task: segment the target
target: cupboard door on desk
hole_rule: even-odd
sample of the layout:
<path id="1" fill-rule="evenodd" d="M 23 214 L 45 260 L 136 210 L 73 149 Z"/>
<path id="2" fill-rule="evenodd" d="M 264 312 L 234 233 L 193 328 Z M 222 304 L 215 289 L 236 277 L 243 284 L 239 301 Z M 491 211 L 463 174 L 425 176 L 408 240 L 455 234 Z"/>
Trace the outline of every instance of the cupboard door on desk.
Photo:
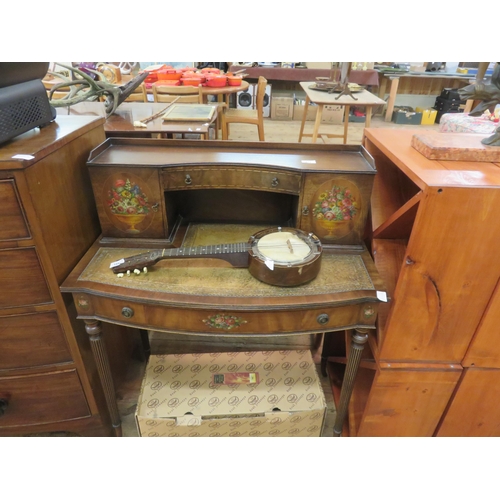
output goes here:
<path id="1" fill-rule="evenodd" d="M 31 247 L 23 248 L 0 250 L 0 286 L 1 293 L 0 296 L 0 308 L 5 308 L 29 305 L 35 305 L 53 302 L 46 282 L 44 274 L 35 248 Z"/>
<path id="2" fill-rule="evenodd" d="M 39 367 L 59 363 L 71 362 L 72 360 L 57 314 L 55 311 L 50 312 L 0 317 L 0 371 L 21 368 Z"/>
<path id="3" fill-rule="evenodd" d="M 160 187 L 159 170 L 150 168 L 112 168 L 91 168 L 90 171 L 95 200 L 104 237 L 135 238 L 155 238 L 162 239 L 166 237 L 166 222 L 164 218 L 165 210 L 163 192 Z"/>
<path id="4" fill-rule="evenodd" d="M 0 401 L 2 399 L 3 413 L 0 417 L 0 427 L 19 426 L 41 424 L 89 416 L 90 412 L 75 369 L 62 372 L 54 373 L 47 373 L 29 376 L 7 377 L 0 377 Z"/>
<path id="5" fill-rule="evenodd" d="M 299 203 L 300 217 L 300 229 L 316 234 L 324 244 L 343 245 L 362 245 L 368 211 L 373 180 L 373 176 L 367 175 L 329 174 L 306 175 L 302 197 Z"/>
<path id="6" fill-rule="evenodd" d="M 2 222 L 0 225 L 0 240 L 9 240 L 30 238 L 30 234 L 24 212 L 22 207 L 14 180 L 10 179 L 0 180 L 0 200 L 2 200 L 0 206 L 0 219 Z"/>

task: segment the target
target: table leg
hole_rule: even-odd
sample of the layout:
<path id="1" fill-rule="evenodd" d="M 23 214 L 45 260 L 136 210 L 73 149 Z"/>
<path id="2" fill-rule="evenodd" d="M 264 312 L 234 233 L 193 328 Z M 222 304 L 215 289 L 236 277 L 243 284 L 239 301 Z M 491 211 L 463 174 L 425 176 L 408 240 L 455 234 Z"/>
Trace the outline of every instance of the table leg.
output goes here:
<path id="1" fill-rule="evenodd" d="M 91 348 L 97 368 L 99 376 L 104 392 L 108 409 L 111 417 L 111 422 L 117 436 L 122 436 L 121 422 L 118 409 L 115 390 L 108 358 L 105 345 L 102 336 L 102 329 L 101 322 L 97 320 L 84 320 L 86 332 L 89 335 Z"/>
<path id="2" fill-rule="evenodd" d="M 372 111 L 372 106 L 367 106 L 365 109 L 365 128 L 368 127 L 370 127 L 371 123 Z"/>
<path id="3" fill-rule="evenodd" d="M 298 142 L 301 142 L 303 135 L 304 128 L 307 114 L 309 103 L 309 99 L 306 95 L 305 106 L 302 119 L 301 126 L 299 134 L 299 138 Z"/>
<path id="4" fill-rule="evenodd" d="M 312 137 L 312 143 L 316 143 L 321 122 L 324 105 L 322 104 L 318 104 L 317 107 L 317 111 Z"/>
<path id="5" fill-rule="evenodd" d="M 344 116 L 344 126 L 343 143 L 346 144 L 347 142 L 348 131 L 349 119 L 350 111 L 350 107 L 349 105 L 345 105 Z"/>
<path id="6" fill-rule="evenodd" d="M 396 97 L 399 83 L 399 78 L 391 78 L 391 84 L 389 97 L 387 105 L 386 115 L 385 118 L 385 122 L 389 122 L 392 120 L 392 116 Z"/>
<path id="7" fill-rule="evenodd" d="M 349 350 L 345 372 L 341 390 L 340 398 L 337 410 L 333 431 L 335 437 L 341 437 L 344 421 L 348 411 L 348 406 L 353 389 L 356 376 L 360 363 L 362 354 L 364 347 L 368 340 L 368 329 L 359 328 L 351 331 L 351 345 Z"/>

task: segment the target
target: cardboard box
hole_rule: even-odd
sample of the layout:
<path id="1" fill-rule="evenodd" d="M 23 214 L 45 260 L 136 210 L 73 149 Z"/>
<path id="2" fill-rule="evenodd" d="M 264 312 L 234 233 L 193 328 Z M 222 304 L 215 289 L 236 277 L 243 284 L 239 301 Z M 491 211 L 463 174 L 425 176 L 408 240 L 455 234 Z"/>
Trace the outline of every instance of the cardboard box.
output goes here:
<path id="1" fill-rule="evenodd" d="M 399 124 L 405 124 L 420 125 L 422 118 L 422 113 L 414 111 L 413 108 L 405 107 L 393 110 L 392 122 Z"/>
<path id="2" fill-rule="evenodd" d="M 416 111 L 422 113 L 422 117 L 421 124 L 424 125 L 433 125 L 435 122 L 437 114 L 437 110 L 436 110 L 432 108 L 428 108 L 416 107 Z"/>
<path id="3" fill-rule="evenodd" d="M 326 412 L 326 403 L 310 350 L 288 350 L 284 351 L 209 353 L 174 355 L 150 356 L 143 381 L 136 411 L 136 420 L 140 436 L 145 437 L 266 437 L 321 436 Z"/>
<path id="4" fill-rule="evenodd" d="M 302 120 L 305 109 L 305 105 L 294 104 L 293 111 L 293 120 L 303 121 Z M 308 108 L 306 117 L 306 121 L 312 121 L 316 120 L 317 106 L 309 105 Z"/>
<path id="5" fill-rule="evenodd" d="M 272 96 L 271 103 L 271 119 L 278 120 L 293 120 L 293 113 L 294 99 L 292 96 L 288 97 L 278 97 Z"/>
<path id="6" fill-rule="evenodd" d="M 323 109 L 321 123 L 326 124 L 343 124 L 344 107 L 336 105 L 325 105 Z M 295 104 L 293 112 L 293 120 L 297 120 L 301 121 L 305 110 L 305 105 L 301 105 Z M 306 121 L 315 121 L 317 112 L 317 106 L 310 103 L 307 112 Z"/>
<path id="7" fill-rule="evenodd" d="M 343 119 L 345 107 L 338 105 L 324 105 L 323 110 L 321 123 L 334 124 L 343 124 Z"/>
<path id="8" fill-rule="evenodd" d="M 331 69 L 332 67 L 332 63 L 330 62 L 305 62 L 305 66 L 309 69 Z"/>

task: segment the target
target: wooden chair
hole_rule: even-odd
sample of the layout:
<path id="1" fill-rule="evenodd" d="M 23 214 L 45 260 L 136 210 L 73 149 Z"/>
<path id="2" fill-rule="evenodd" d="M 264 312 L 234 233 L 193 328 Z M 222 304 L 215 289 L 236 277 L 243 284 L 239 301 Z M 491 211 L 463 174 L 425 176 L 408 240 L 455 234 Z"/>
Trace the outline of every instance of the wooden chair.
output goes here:
<path id="1" fill-rule="evenodd" d="M 167 85 L 157 82 L 152 85 L 154 100 L 154 102 L 167 103 L 171 102 L 179 97 L 177 101 L 179 103 L 203 103 L 203 97 L 201 91 L 201 87 L 189 86 L 183 86 Z"/>
<path id="2" fill-rule="evenodd" d="M 188 103 L 203 104 L 203 96 L 201 92 L 201 86 L 184 86 L 166 85 L 156 81 L 152 86 L 154 102 L 165 103 L 169 103 L 178 98 L 177 103 Z M 170 134 L 160 134 L 161 137 L 170 138 Z M 199 135 L 200 139 L 204 139 L 203 135 L 199 134 L 190 134 L 193 135 Z M 185 134 L 179 134 L 183 138 Z"/>
<path id="3" fill-rule="evenodd" d="M 263 114 L 264 100 L 267 82 L 267 81 L 264 77 L 260 76 L 258 80 L 256 102 L 256 110 L 233 109 L 229 109 L 221 116 L 222 128 L 222 140 L 228 140 L 229 130 L 229 125 L 232 123 L 252 124 L 256 125 L 258 129 L 259 141 L 264 141 L 264 131 Z"/>
<path id="4" fill-rule="evenodd" d="M 133 92 L 126 98 L 125 102 L 148 102 L 146 87 L 145 86 L 143 82 L 142 84 L 135 88 Z"/>

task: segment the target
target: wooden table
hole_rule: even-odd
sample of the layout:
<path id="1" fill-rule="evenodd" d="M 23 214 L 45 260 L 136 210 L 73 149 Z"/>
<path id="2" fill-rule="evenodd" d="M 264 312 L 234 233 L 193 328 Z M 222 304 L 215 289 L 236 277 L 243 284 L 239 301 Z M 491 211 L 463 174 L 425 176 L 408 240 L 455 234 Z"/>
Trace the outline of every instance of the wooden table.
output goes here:
<path id="1" fill-rule="evenodd" d="M 332 73 L 330 69 L 294 68 L 270 67 L 253 67 L 237 65 L 232 65 L 229 70 L 232 72 L 243 70 L 249 79 L 257 79 L 261 75 L 269 81 L 280 81 L 297 82 L 316 79 L 318 77 L 323 77 L 330 78 Z M 379 75 L 377 70 L 351 70 L 349 77 L 350 82 L 360 84 L 358 85 L 379 86 Z"/>
<path id="2" fill-rule="evenodd" d="M 447 73 L 437 72 L 421 72 L 393 73 L 380 71 L 381 77 L 380 79 L 379 98 L 384 99 L 386 92 L 388 80 L 390 83 L 389 95 L 385 117 L 385 122 L 391 122 L 396 98 L 401 79 L 406 80 L 409 86 L 415 84 L 415 82 L 425 84 L 426 88 L 425 92 L 421 90 L 416 92 L 409 88 L 401 93 L 417 93 L 434 94 L 439 95 L 442 89 L 447 87 L 452 88 L 461 87 L 467 85 L 476 78 L 466 74 Z"/>
<path id="3" fill-rule="evenodd" d="M 350 96 L 343 96 L 339 97 L 339 94 L 325 92 L 311 89 L 310 86 L 317 83 L 312 81 L 310 82 L 300 82 L 300 85 L 306 94 L 306 99 L 299 137 L 299 142 L 301 142 L 303 137 L 312 137 L 312 142 L 315 143 L 319 135 L 330 138 L 343 138 L 343 143 L 347 144 L 350 106 L 366 107 L 366 117 L 365 126 L 369 128 L 371 121 L 372 107 L 385 104 L 386 102 L 365 90 L 353 94 L 355 99 Z M 325 105 L 336 105 L 344 107 L 344 134 L 319 134 L 323 109 Z M 312 135 L 304 133 L 304 129 L 308 107 L 311 102 L 317 104 L 317 112 Z"/>
<path id="4" fill-rule="evenodd" d="M 159 112 L 166 108 L 168 104 L 162 103 L 157 103 L 125 102 L 120 105 L 115 112 L 107 118 L 104 124 L 104 129 L 107 137 L 151 137 L 152 134 L 199 134 L 202 139 L 208 139 L 210 126 L 215 122 L 217 115 L 217 106 L 214 105 L 215 112 L 210 122 L 181 122 L 163 121 L 161 116 L 147 123 L 147 128 L 134 127 L 134 122 L 142 120 Z M 67 108 L 56 108 L 58 115 L 89 115 L 106 117 L 104 103 L 94 102 L 83 102 Z M 190 106 L 190 104 L 181 104 L 184 106 Z"/>

